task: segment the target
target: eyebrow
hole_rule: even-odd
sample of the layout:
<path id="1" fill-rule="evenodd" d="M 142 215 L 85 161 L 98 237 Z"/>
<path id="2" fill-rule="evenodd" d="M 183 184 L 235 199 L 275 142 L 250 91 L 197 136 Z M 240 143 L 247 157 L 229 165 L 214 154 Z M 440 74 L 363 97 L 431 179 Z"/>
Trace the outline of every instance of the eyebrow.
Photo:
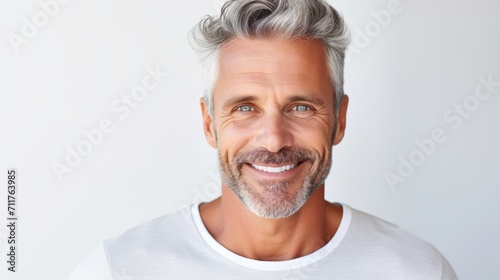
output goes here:
<path id="1" fill-rule="evenodd" d="M 288 98 L 288 102 L 297 102 L 302 101 L 307 102 L 318 105 L 324 105 L 324 100 L 318 98 L 307 94 L 304 94 L 300 95 L 294 95 Z"/>
<path id="2" fill-rule="evenodd" d="M 294 95 L 286 99 L 288 103 L 295 102 L 308 102 L 317 105 L 324 105 L 324 100 L 318 98 L 307 94 L 303 94 L 299 95 Z M 242 96 L 239 96 L 231 98 L 227 100 L 223 103 L 223 108 L 231 107 L 237 104 L 249 102 L 253 102 L 259 99 L 258 98 L 258 97 L 250 95 L 246 95 Z"/>
<path id="3" fill-rule="evenodd" d="M 252 102 L 257 100 L 258 98 L 254 96 L 248 95 L 244 95 L 246 96 L 240 96 L 231 98 L 223 103 L 223 108 L 231 107 L 232 106 L 236 104 L 248 102 Z"/>

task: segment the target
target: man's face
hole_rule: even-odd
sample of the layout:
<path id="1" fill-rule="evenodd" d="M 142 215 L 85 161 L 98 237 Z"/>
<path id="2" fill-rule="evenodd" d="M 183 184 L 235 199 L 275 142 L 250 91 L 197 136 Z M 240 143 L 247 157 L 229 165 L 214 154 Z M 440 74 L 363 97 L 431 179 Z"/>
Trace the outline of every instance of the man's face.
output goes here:
<path id="1" fill-rule="evenodd" d="M 295 213 L 315 190 L 323 184 L 330 170 L 332 145 L 339 143 L 343 137 L 347 104 L 347 96 L 343 104 L 337 119 L 334 110 L 334 94 L 329 74 L 324 48 L 321 42 L 309 40 L 290 40 L 256 39 L 250 40 L 234 39 L 224 45 L 220 54 L 218 79 L 213 92 L 214 115 L 210 116 L 206 103 L 201 102 L 206 137 L 210 144 L 218 150 L 220 172 L 224 185 L 232 189 L 245 205 L 254 213 L 264 218 L 285 218 Z"/>

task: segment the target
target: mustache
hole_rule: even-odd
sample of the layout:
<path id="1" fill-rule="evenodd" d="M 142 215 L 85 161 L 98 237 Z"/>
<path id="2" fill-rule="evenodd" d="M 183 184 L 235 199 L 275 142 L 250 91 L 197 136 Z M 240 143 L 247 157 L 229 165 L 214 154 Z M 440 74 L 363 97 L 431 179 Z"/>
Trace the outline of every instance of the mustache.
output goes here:
<path id="1" fill-rule="evenodd" d="M 313 153 L 308 150 L 300 148 L 284 148 L 275 153 L 269 151 L 265 149 L 261 149 L 243 152 L 238 153 L 233 160 L 233 161 L 239 169 L 243 163 L 247 163 L 251 162 L 253 163 L 276 164 L 283 164 L 293 162 L 300 162 L 308 160 L 313 163 L 316 159 Z"/>

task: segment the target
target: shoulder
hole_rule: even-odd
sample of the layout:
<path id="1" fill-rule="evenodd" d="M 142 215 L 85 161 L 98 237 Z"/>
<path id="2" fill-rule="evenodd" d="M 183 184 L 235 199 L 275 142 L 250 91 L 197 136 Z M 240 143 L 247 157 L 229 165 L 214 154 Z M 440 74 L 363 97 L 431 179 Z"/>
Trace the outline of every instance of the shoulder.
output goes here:
<path id="1" fill-rule="evenodd" d="M 89 279 L 104 280 L 111 280 L 111 273 L 108 266 L 105 254 L 103 250 L 102 241 L 98 246 L 81 261 L 78 266 L 74 268 L 69 277 L 70 280 L 85 280 Z"/>
<path id="2" fill-rule="evenodd" d="M 351 218 L 351 222 L 346 237 L 346 244 L 358 251 L 358 255 L 367 265 L 381 266 L 389 269 L 388 271 L 399 273 L 418 275 L 417 279 L 457 279 L 452 277 L 448 278 L 440 278 L 446 274 L 454 275 L 453 270 L 441 253 L 431 244 L 411 234 L 397 226 L 387 221 L 361 211 L 349 207 Z"/>
<path id="3" fill-rule="evenodd" d="M 398 226 L 382 219 L 358 210 L 351 208 L 351 224 L 348 237 L 359 243 L 365 244 L 366 250 L 375 250 L 380 253 L 398 255 L 403 255 L 406 259 L 411 258 L 439 259 L 439 252 L 431 244 L 402 229 Z"/>
<path id="4" fill-rule="evenodd" d="M 139 256 L 143 254 L 153 254 L 163 248 L 168 251 L 168 247 L 174 247 L 180 244 L 184 240 L 187 235 L 192 235 L 194 230 L 190 208 L 186 208 L 179 211 L 156 218 L 132 228 L 115 238 L 103 241 L 103 248 L 108 258 L 121 255 L 130 255 Z"/>
<path id="5" fill-rule="evenodd" d="M 101 279 L 105 280 L 128 275 L 146 275 L 153 271 L 160 275 L 166 271 L 172 270 L 172 266 L 179 262 L 187 248 L 199 246 L 199 239 L 192 218 L 190 207 L 177 212 L 165 215 L 141 224 L 128 230 L 115 238 L 102 241 L 97 248 L 84 259 L 72 273 L 70 280 L 91 279 Z"/>

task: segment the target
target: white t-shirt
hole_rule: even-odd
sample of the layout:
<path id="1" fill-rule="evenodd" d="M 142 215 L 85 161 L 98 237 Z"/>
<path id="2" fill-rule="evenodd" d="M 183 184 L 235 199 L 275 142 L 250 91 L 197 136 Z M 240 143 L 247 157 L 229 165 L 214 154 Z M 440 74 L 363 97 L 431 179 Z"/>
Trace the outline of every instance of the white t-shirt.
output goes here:
<path id="1" fill-rule="evenodd" d="M 217 242 L 209 233 L 201 220 L 198 205 L 194 205 L 189 208 L 163 216 L 133 228 L 116 238 L 102 242 L 71 274 L 70 280 L 161 280 L 169 280 L 180 279 L 184 280 L 207 279 L 222 280 L 255 279 L 312 279 L 316 280 L 327 279 L 379 279 L 383 280 L 402 279 L 458 279 L 448 262 L 433 246 L 407 233 L 394 225 L 370 215 L 343 205 L 343 216 L 339 227 L 333 238 L 324 246 L 311 254 L 295 259 L 284 261 L 261 261 L 245 258 L 230 251 Z"/>

